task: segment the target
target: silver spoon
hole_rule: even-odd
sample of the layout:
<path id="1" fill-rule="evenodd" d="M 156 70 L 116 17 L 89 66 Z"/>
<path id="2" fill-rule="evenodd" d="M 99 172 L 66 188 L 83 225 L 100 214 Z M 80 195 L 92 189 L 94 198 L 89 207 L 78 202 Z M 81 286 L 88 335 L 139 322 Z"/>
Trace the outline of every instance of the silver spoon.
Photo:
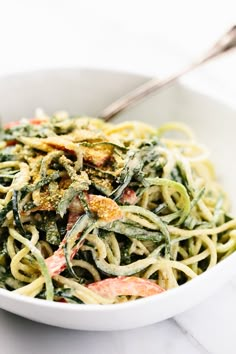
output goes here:
<path id="1" fill-rule="evenodd" d="M 211 48 L 199 59 L 179 72 L 170 76 L 163 80 L 153 79 L 148 81 L 142 85 L 138 87 L 129 93 L 123 96 L 111 104 L 107 107 L 100 113 L 99 117 L 107 121 L 111 120 L 114 116 L 136 103 L 153 92 L 157 91 L 170 84 L 174 82 L 182 76 L 212 59 L 217 57 L 222 54 L 227 52 L 236 47 L 236 26 L 234 26 L 229 30 L 214 44 L 215 45 Z"/>

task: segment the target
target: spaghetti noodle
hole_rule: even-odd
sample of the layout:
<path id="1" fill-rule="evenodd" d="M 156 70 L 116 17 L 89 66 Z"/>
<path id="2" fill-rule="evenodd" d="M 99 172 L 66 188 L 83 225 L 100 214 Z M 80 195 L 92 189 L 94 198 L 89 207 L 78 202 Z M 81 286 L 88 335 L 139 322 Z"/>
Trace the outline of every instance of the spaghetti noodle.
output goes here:
<path id="1" fill-rule="evenodd" d="M 0 287 L 20 294 L 43 299 L 72 303 L 101 304 L 118 303 L 156 294 L 181 285 L 204 272 L 236 250 L 236 219 L 229 217 L 229 202 L 227 196 L 216 180 L 213 167 L 208 158 L 208 150 L 196 141 L 190 129 L 181 123 L 167 123 L 157 129 L 140 122 L 127 122 L 115 125 L 109 124 L 97 119 L 85 117 L 70 117 L 63 111 L 49 117 L 43 114 L 31 120 L 24 119 L 7 125 L 1 132 L 0 153 Z M 182 138 L 177 139 L 173 132 L 182 133 Z"/>

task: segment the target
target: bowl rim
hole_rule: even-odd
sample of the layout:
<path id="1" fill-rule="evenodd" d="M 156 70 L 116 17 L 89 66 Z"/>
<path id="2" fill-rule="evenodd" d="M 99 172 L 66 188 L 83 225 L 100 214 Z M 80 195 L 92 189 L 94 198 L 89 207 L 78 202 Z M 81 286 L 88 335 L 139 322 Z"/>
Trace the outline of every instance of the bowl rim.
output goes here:
<path id="1" fill-rule="evenodd" d="M 47 300 L 29 297 L 25 295 L 18 294 L 13 291 L 11 291 L 4 289 L 0 289 L 0 297 L 5 297 L 11 300 L 15 300 L 20 303 L 26 304 L 26 303 L 39 306 L 41 307 L 59 309 L 65 311 L 70 311 L 101 312 L 119 311 L 122 309 L 130 308 L 134 308 L 138 306 L 145 305 L 145 303 L 153 303 L 157 301 L 164 301 L 167 297 L 167 299 L 176 297 L 176 293 L 181 294 L 186 294 L 189 290 L 191 293 L 191 288 L 197 287 L 200 281 L 200 285 L 207 282 L 209 278 L 213 277 L 215 273 L 221 273 L 226 267 L 230 267 L 231 263 L 236 265 L 236 252 L 234 252 L 225 259 L 203 273 L 192 279 L 186 283 L 176 288 L 170 289 L 159 294 L 154 295 L 133 301 L 115 304 L 106 304 L 102 305 L 98 304 L 76 304 L 56 302 Z"/>
<path id="2" fill-rule="evenodd" d="M 130 77 L 134 77 L 148 80 L 153 78 L 151 75 L 147 74 L 143 74 L 139 71 L 132 71 L 132 72 L 128 70 L 115 68 L 114 69 L 110 68 L 105 68 L 93 66 L 63 66 L 59 67 L 49 67 L 32 69 L 20 71 L 13 71 L 5 73 L 4 72 L 0 72 L 0 79 L 11 78 L 21 76 L 39 74 L 44 74 L 62 72 L 71 72 L 75 71 L 80 72 L 90 72 L 97 73 L 113 75 L 112 74 L 122 75 L 126 75 Z"/>

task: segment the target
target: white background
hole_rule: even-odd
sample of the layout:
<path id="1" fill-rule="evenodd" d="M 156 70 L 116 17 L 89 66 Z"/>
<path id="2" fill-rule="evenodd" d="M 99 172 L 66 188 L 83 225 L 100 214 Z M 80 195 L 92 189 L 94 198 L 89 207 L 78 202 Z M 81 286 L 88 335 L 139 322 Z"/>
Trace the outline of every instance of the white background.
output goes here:
<path id="1" fill-rule="evenodd" d="M 50 67 L 84 66 L 116 69 L 144 73 L 162 77 L 177 70 L 200 55 L 226 30 L 236 22 L 236 2 L 227 0 L 181 0 L 175 1 L 165 0 L 121 0 L 117 1 L 107 0 L 92 1 L 58 0 L 0 0 L 0 74 Z M 235 294 L 236 283 L 234 279 L 223 291 L 191 311 L 178 317 L 176 323 L 173 319 L 144 329 L 115 333 L 85 333 L 62 330 L 32 323 L 0 311 L 0 338 L 4 354 L 65 353 L 133 353 L 140 354 L 146 351 L 150 353 L 172 353 L 191 354 L 200 353 L 235 354 L 234 341 L 236 329 L 233 319 L 236 315 Z M 188 76 L 186 80 L 197 82 L 209 90 L 216 90 L 221 95 L 232 100 L 236 101 L 236 52 L 219 60 Z M 214 316 L 217 311 L 217 323 Z"/>
<path id="2" fill-rule="evenodd" d="M 80 66 L 119 69 L 135 72 L 140 72 L 162 77 L 176 71 L 192 61 L 207 50 L 214 41 L 232 25 L 236 23 L 236 5 L 235 0 L 123 0 L 116 1 L 107 0 L 0 0 L 0 73 L 15 72 L 50 67 L 73 66 Z M 225 93 L 229 96 L 233 97 L 236 86 L 236 73 L 235 68 L 236 52 L 207 65 L 196 73 L 187 76 L 187 80 L 200 80 L 202 85 Z"/>
<path id="3" fill-rule="evenodd" d="M 154 73 L 158 75 L 168 73 L 193 59 L 206 50 L 213 41 L 236 21 L 236 5 L 234 0 L 197 0 L 171 0 L 121 0 L 117 1 L 107 0 L 38 0 L 0 0 L 0 38 L 1 58 L 0 72 L 8 72 L 59 66 L 73 66 L 77 65 L 106 67 Z M 232 69 L 235 59 L 235 55 L 220 61 L 222 65 L 217 62 L 208 67 L 209 73 L 216 73 L 219 78 L 230 77 L 229 64 Z"/>

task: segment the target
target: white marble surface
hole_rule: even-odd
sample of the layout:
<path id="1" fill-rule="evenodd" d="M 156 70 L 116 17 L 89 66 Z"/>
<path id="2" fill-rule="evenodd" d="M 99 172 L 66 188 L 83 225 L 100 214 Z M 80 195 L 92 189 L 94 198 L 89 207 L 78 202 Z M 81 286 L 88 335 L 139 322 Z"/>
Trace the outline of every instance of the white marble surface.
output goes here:
<path id="1" fill-rule="evenodd" d="M 161 76 L 175 70 L 206 48 L 213 40 L 235 21 L 235 1 L 226 0 L 197 2 L 181 1 L 145 1 L 121 0 L 116 3 L 104 0 L 97 1 L 47 0 L 36 1 L 26 0 L 18 1 L 14 0 L 0 1 L 1 74 L 17 71 L 64 66 L 93 66 L 126 70 Z M 115 354 L 157 354 L 236 354 L 236 279 L 234 279 L 217 294 L 191 310 L 172 319 L 143 328 L 118 332 L 83 332 L 67 330 L 42 325 L 18 317 L 0 310 L 0 354 L 7 354 Z M 236 83 L 236 72 L 235 68 L 236 54 L 233 54 L 210 65 L 185 79 L 194 82 L 198 81 L 206 90 L 213 90 L 230 101 L 235 101 Z"/>
<path id="2" fill-rule="evenodd" d="M 102 332 L 88 332 L 67 330 L 35 323 L 0 310 L 0 332 L 1 354 L 7 354 L 121 354 L 141 354 L 145 353 L 154 354 L 160 353 L 165 354 L 235 354 L 236 350 L 235 338 L 236 334 L 235 320 L 236 316 L 236 308 L 235 304 L 236 290 L 236 280 L 229 283 L 217 294 L 210 298 L 204 303 L 177 317 L 166 321 L 149 326 L 137 329 L 124 331 Z"/>

